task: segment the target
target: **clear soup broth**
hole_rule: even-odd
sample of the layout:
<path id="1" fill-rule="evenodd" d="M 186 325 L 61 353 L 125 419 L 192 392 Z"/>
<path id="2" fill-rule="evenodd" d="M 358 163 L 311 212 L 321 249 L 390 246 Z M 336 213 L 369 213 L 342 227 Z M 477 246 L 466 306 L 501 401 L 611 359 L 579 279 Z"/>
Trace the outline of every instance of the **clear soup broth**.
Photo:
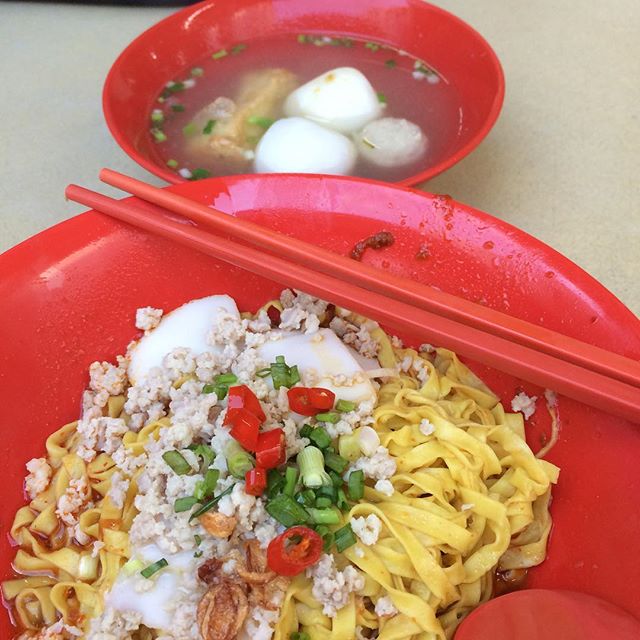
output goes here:
<path id="1" fill-rule="evenodd" d="M 210 54 L 196 65 L 168 83 L 152 107 L 149 131 L 157 161 L 188 179 L 198 179 L 211 176 L 254 172 L 254 150 L 261 137 L 276 119 L 285 115 L 281 112 L 272 118 L 264 118 L 259 112 L 251 115 L 242 142 L 245 149 L 244 158 L 231 162 L 209 157 L 202 150 L 203 142 L 216 134 L 217 118 L 203 120 L 196 115 L 206 106 L 221 98 L 235 99 L 249 75 L 266 68 L 281 68 L 296 75 L 297 87 L 334 68 L 354 67 L 364 74 L 373 87 L 383 108 L 382 117 L 404 118 L 418 125 L 426 136 L 429 145 L 420 157 L 400 166 L 380 167 L 359 155 L 350 175 L 394 182 L 403 180 L 441 161 L 447 154 L 462 127 L 462 111 L 459 98 L 454 87 L 426 62 L 384 45 L 347 38 L 315 35 L 280 35 L 236 44 Z"/>

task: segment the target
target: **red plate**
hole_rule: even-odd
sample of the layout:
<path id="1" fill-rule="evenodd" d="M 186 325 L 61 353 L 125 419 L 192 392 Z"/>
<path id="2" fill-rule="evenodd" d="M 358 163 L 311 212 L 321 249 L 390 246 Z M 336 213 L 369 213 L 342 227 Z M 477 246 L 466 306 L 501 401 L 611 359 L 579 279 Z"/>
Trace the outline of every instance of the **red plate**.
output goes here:
<path id="1" fill-rule="evenodd" d="M 240 308 L 253 310 L 278 292 L 278 285 L 133 229 L 91 211 L 49 229 L 0 256 L 0 386 L 2 390 L 1 453 L 3 476 L 2 530 L 7 533 L 15 510 L 22 504 L 21 481 L 26 460 L 43 454 L 45 436 L 78 415 L 81 393 L 87 381 L 87 368 L 94 359 L 113 359 L 138 334 L 132 325 L 136 307 L 148 305 L 169 309 L 195 297 L 224 292 L 235 297 Z M 346 254 L 356 241 L 384 228 L 395 233 L 396 244 L 380 252 L 369 251 L 364 259 L 382 268 L 419 280 L 626 355 L 640 358 L 640 323 L 613 295 L 566 258 L 524 233 L 492 217 L 444 198 L 373 182 L 314 176 L 256 176 L 216 179 L 173 186 L 173 190 L 286 233 Z M 561 437 L 548 459 L 563 468 L 553 501 L 554 528 L 547 561 L 530 573 L 530 586 L 584 591 L 605 598 L 640 617 L 640 556 L 632 549 L 640 533 L 640 471 L 640 428 L 572 401 L 560 399 Z M 541 396 L 541 389 L 474 364 L 474 369 L 509 403 L 517 389 Z M 541 402 L 528 430 L 535 447 L 539 429 L 545 428 L 545 408 Z M 4 537 L 0 551 L 4 575 L 8 575 L 13 551 Z M 7 637 L 9 626 L 6 618 L 0 622 L 0 637 Z M 416 260 L 415 253 L 426 248 L 430 257 Z"/>
<path id="2" fill-rule="evenodd" d="M 468 25 L 448 12 L 419 0 L 368 0 L 362 3 L 337 0 L 238 0 L 224 2 L 206 0 L 169 16 L 136 38 L 117 59 L 109 73 L 104 86 L 103 105 L 106 121 L 113 136 L 124 151 L 143 167 L 170 183 L 181 183 L 184 179 L 158 161 L 149 134 L 149 115 L 159 93 L 166 83 L 213 52 L 235 43 L 276 34 L 322 33 L 348 36 L 385 43 L 426 61 L 441 73 L 458 91 L 464 125 L 452 131 L 452 139 L 443 145 L 448 151 L 441 161 L 404 180 L 399 184 L 414 185 L 436 176 L 468 155 L 489 132 L 498 116 L 504 97 L 504 77 L 499 61 L 485 40 Z"/>

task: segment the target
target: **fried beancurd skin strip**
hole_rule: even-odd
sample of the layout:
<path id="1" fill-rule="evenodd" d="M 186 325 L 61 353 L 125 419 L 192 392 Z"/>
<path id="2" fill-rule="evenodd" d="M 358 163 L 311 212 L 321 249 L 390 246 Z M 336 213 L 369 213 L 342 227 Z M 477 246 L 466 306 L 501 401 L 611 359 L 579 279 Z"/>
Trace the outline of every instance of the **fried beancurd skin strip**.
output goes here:
<path id="1" fill-rule="evenodd" d="M 193 120 L 196 132 L 186 140 L 187 152 L 201 160 L 227 171 L 243 171 L 251 165 L 251 153 L 266 128 L 250 121 L 252 116 L 274 120 L 282 116 L 282 106 L 285 99 L 298 85 L 297 77 L 291 72 L 282 68 L 265 68 L 245 75 L 234 97 L 235 107 L 227 117 L 216 117 L 217 113 L 214 102 L 200 110 Z M 203 134 L 202 131 L 210 120 L 216 120 L 210 134 Z"/>
<path id="2" fill-rule="evenodd" d="M 236 583 L 230 580 L 224 580 L 210 588 L 200 601 L 197 610 L 197 622 L 203 640 L 234 640 L 242 627 L 247 616 L 249 609 L 247 597 L 242 588 Z"/>

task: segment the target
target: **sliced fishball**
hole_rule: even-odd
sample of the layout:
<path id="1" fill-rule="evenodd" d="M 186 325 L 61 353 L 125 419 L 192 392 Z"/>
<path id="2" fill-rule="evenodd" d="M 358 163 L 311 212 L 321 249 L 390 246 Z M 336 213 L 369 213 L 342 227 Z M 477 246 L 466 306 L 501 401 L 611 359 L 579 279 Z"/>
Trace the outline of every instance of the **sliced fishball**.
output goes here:
<path id="1" fill-rule="evenodd" d="M 425 154 L 428 147 L 428 140 L 421 128 L 415 123 L 402 118 L 385 117 L 369 123 L 355 136 L 356 143 L 360 156 L 375 165 L 388 168 L 406 165 L 418 160 Z"/>
<path id="2" fill-rule="evenodd" d="M 354 145 L 350 139 L 334 130 L 328 129 L 304 118 L 294 117 L 279 120 L 271 126 L 261 139 L 256 149 L 255 170 L 259 173 L 319 173 L 345 175 L 350 173 L 355 164 L 357 153 Z"/>

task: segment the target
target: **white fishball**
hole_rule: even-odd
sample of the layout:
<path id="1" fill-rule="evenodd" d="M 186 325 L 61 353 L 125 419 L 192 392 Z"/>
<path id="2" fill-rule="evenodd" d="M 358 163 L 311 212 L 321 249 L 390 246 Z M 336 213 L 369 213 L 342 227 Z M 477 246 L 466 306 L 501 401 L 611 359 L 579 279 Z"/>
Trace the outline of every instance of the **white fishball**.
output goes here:
<path id="1" fill-rule="evenodd" d="M 404 166 L 420 159 L 426 152 L 428 145 L 428 141 L 422 130 L 417 124 L 401 118 L 385 117 L 367 124 L 355 137 L 358 151 L 363 158 L 376 165 L 387 168 Z"/>
<path id="2" fill-rule="evenodd" d="M 357 153 L 354 145 L 350 139 L 343 135 L 304 118 L 293 117 L 282 119 L 274 123 L 263 136 L 256 149 L 255 170 L 259 173 L 317 173 L 346 175 L 350 173 L 355 164 Z"/>
<path id="3" fill-rule="evenodd" d="M 285 114 L 289 116 L 303 116 L 343 133 L 353 133 L 372 120 L 380 116 L 382 108 L 376 93 L 364 74 L 352 67 L 341 67 L 329 71 L 311 80 L 291 93 L 286 100 L 284 106 Z"/>

